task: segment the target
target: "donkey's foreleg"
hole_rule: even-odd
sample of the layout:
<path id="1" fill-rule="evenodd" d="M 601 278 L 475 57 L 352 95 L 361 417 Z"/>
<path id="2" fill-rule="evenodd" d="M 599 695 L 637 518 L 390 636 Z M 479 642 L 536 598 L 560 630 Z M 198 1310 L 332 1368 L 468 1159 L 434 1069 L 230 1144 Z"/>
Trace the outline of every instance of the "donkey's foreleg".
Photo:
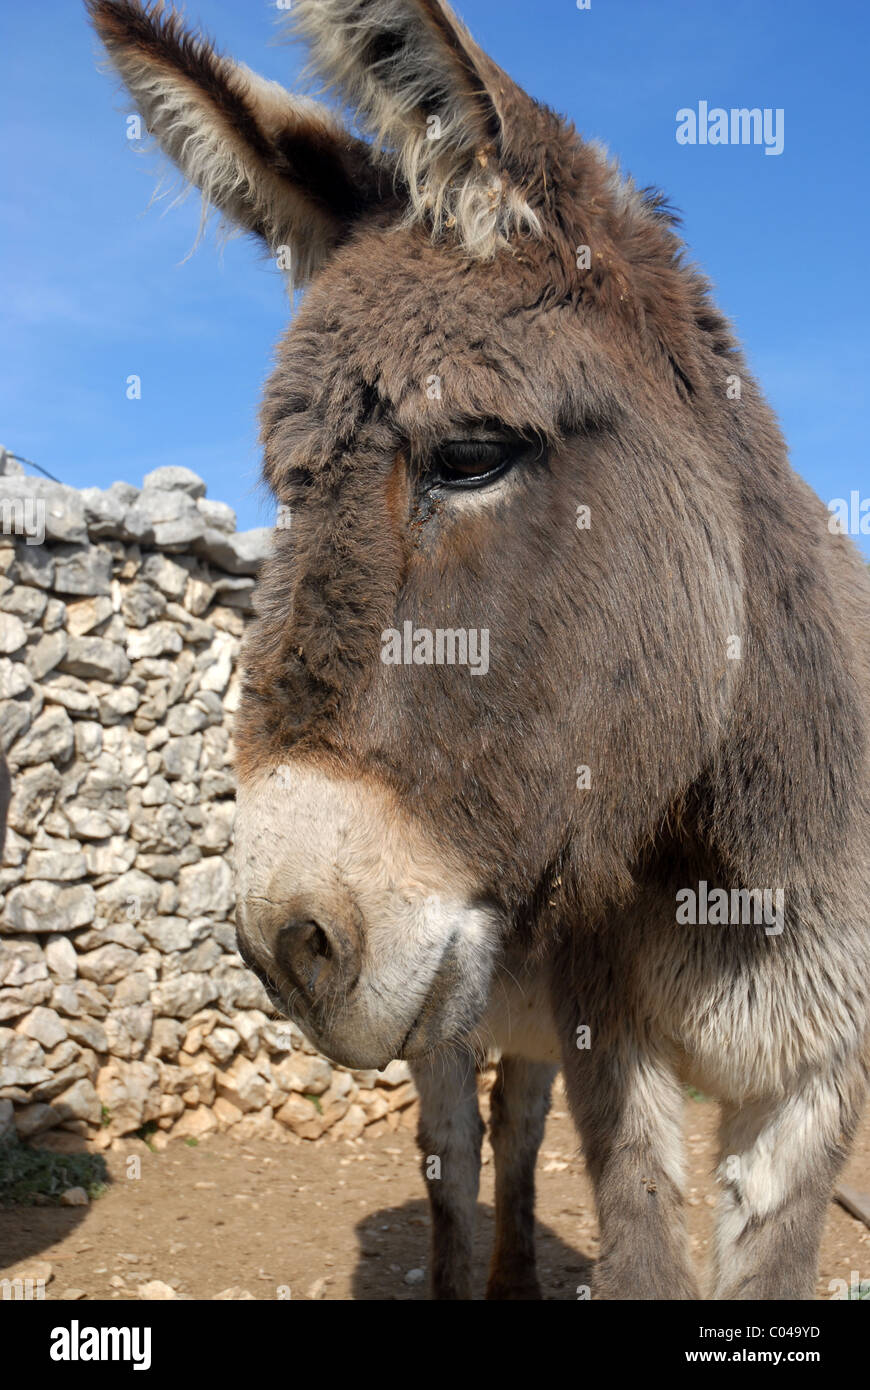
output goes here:
<path id="1" fill-rule="evenodd" d="M 856 1065 L 852 1086 L 842 1076 L 810 1079 L 796 1094 L 775 1100 L 759 1101 L 723 1112 L 718 1177 L 724 1188 L 717 1217 L 714 1297 L 720 1299 L 806 1300 L 813 1298 L 822 1229 L 832 1188 L 854 1130 L 863 1084 Z"/>
<path id="2" fill-rule="evenodd" d="M 429 1060 L 410 1064 L 420 1098 L 420 1116 L 418 1139 L 422 1155 L 422 1171 L 429 1195 L 432 1225 L 430 1269 L 430 1286 L 433 1299 L 471 1300 L 471 1270 L 476 1204 L 478 1195 L 483 1125 L 478 1106 L 476 1068 L 470 1055 L 453 1057 L 436 1054 Z"/>
<path id="3" fill-rule="evenodd" d="M 649 1045 L 624 1034 L 595 1042 L 594 1031 L 589 1050 L 565 1047 L 565 1069 L 568 1094 L 582 1140 L 585 1159 L 596 1188 L 600 1233 L 600 1255 L 594 1275 L 594 1296 L 606 1299 L 660 1300 L 697 1298 L 698 1290 L 691 1267 L 683 1201 L 682 1142 L 683 1094 L 666 1060 Z"/>
<path id="4" fill-rule="evenodd" d="M 496 1082 L 491 1095 L 491 1121 L 490 1130 L 495 1162 L 495 1241 L 486 1294 L 487 1299 L 529 1300 L 542 1298 L 536 1272 L 535 1247 L 535 1167 L 550 1102 L 550 1094 L 557 1067 L 549 1063 L 534 1062 L 518 1056 L 504 1056 L 499 1065 Z"/>

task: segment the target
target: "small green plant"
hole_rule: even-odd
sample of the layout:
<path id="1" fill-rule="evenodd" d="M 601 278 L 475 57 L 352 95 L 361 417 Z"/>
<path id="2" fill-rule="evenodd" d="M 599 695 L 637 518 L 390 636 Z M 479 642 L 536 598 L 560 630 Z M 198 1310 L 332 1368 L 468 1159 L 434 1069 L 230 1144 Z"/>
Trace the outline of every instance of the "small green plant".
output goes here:
<path id="1" fill-rule="evenodd" d="M 110 1125 L 111 1118 L 110 1112 L 106 1104 L 101 1104 L 101 1127 L 106 1128 Z"/>
<path id="2" fill-rule="evenodd" d="M 51 1150 L 29 1147 L 15 1139 L 0 1146 L 0 1208 L 39 1203 L 51 1205 L 59 1204 L 63 1192 L 74 1187 L 82 1187 L 92 1201 L 105 1192 L 110 1179 L 103 1155 L 87 1153 L 58 1153 Z"/>
<path id="3" fill-rule="evenodd" d="M 193 1137 L 189 1137 L 184 1140 L 185 1144 L 189 1147 L 197 1147 L 199 1141 Z"/>
<path id="4" fill-rule="evenodd" d="M 323 1113 L 322 1105 L 319 1097 L 316 1095 L 308 1093 L 304 1093 L 304 1098 L 311 1102 L 319 1114 Z"/>

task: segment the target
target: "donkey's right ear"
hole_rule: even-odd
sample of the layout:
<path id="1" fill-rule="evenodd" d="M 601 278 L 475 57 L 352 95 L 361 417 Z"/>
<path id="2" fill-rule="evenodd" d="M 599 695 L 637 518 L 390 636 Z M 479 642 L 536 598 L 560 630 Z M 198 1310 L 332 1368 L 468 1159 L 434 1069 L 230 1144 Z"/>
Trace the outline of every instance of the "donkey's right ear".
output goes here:
<path id="1" fill-rule="evenodd" d="M 185 31 L 179 16 L 159 3 L 144 6 L 133 0 L 84 0 L 112 64 L 133 96 L 150 133 L 179 169 L 230 222 L 261 237 L 274 253 L 289 246 L 293 280 L 297 285 L 310 279 L 368 206 L 382 200 L 380 178 L 365 143 L 351 136 L 326 107 L 305 98 L 295 97 L 278 84 L 258 77 L 248 68 L 219 55 L 208 40 Z"/>

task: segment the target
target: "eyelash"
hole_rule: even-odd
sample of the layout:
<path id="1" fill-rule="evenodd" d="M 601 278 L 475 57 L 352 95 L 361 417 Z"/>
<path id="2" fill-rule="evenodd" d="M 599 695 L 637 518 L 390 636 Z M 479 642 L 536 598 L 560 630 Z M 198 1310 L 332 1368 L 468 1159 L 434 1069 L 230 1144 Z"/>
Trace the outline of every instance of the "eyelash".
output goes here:
<path id="1" fill-rule="evenodd" d="M 521 451 L 520 446 L 502 440 L 455 440 L 447 443 L 436 453 L 429 474 L 429 486 L 439 486 L 458 489 L 479 488 L 494 481 L 508 471 L 518 459 Z M 484 471 L 462 475 L 461 467 L 471 468 L 492 460 L 492 466 Z"/>

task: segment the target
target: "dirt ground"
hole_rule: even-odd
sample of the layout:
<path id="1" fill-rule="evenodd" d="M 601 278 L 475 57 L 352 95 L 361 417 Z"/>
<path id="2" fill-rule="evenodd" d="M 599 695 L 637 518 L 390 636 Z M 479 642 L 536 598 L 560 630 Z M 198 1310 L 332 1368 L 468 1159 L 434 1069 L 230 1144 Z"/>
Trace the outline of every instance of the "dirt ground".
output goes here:
<path id="1" fill-rule="evenodd" d="M 138 1141 L 106 1157 L 112 1180 L 105 1194 L 86 1208 L 29 1207 L 0 1211 L 0 1267 L 4 1276 L 25 1275 L 39 1260 L 53 1267 L 46 1298 L 135 1299 L 139 1283 L 162 1279 L 183 1298 L 237 1297 L 348 1300 L 424 1300 L 429 1216 L 413 1131 L 406 1124 L 392 1134 L 350 1142 L 239 1143 L 227 1135 L 212 1136 L 194 1148 L 178 1142 L 155 1154 Z M 597 1249 L 597 1228 L 591 1192 L 561 1091 L 557 1090 L 538 1164 L 538 1263 L 545 1299 L 576 1299 L 578 1285 L 588 1284 Z M 714 1185 L 711 1176 L 717 1114 L 713 1103 L 690 1100 L 685 1105 L 689 1163 L 689 1216 L 693 1247 L 699 1265 L 705 1262 L 711 1236 Z M 829 1279 L 870 1278 L 870 1229 L 832 1201 L 824 1235 L 817 1295 L 829 1299 Z M 476 1297 L 483 1297 L 493 1222 L 493 1165 L 485 1145 L 476 1251 Z M 870 1117 L 866 1118 L 843 1179 L 862 1190 L 870 1189 Z"/>

